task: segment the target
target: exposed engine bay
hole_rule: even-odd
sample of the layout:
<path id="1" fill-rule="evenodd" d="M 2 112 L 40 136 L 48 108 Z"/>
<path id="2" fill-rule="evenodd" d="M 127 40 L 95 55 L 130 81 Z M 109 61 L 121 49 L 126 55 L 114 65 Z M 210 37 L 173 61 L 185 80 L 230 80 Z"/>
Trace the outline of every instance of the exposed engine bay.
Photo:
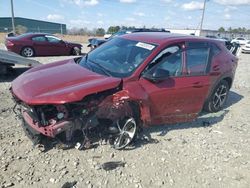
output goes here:
<path id="1" fill-rule="evenodd" d="M 82 101 L 57 105 L 47 104 L 49 105 L 40 105 L 32 106 L 25 104 L 13 95 L 15 101 L 17 105 L 14 108 L 14 112 L 21 115 L 23 122 L 22 124 L 26 134 L 33 142 L 35 146 L 38 146 L 44 150 L 55 146 L 63 149 L 76 148 L 80 150 L 84 149 L 91 148 L 95 142 L 100 141 L 111 144 L 116 149 L 122 149 L 129 145 L 136 135 L 140 123 L 137 105 L 127 99 L 129 98 L 119 96 L 120 86 L 117 88 L 94 94 L 85 97 Z"/>

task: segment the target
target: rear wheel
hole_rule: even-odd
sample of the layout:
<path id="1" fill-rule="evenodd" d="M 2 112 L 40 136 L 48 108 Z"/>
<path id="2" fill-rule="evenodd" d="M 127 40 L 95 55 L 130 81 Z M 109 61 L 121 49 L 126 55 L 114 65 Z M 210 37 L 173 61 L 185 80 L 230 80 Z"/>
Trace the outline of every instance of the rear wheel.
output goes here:
<path id="1" fill-rule="evenodd" d="M 21 52 L 21 55 L 25 57 L 30 57 L 34 56 L 34 50 L 30 47 L 24 47 Z"/>
<path id="2" fill-rule="evenodd" d="M 225 103 L 228 96 L 229 90 L 229 85 L 227 81 L 223 80 L 215 87 L 212 94 L 209 98 L 204 107 L 205 110 L 209 112 L 217 112 L 222 109 L 222 108 Z"/>

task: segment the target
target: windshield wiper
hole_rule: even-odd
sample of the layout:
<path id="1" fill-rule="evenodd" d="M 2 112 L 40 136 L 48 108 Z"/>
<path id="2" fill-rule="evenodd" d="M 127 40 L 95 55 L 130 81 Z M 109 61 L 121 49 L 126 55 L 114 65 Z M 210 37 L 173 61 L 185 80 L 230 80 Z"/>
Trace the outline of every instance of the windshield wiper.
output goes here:
<path id="1" fill-rule="evenodd" d="M 102 70 L 102 72 L 108 76 L 112 76 L 108 70 L 106 68 L 99 64 L 89 59 L 86 61 L 89 61 L 93 64 L 99 67 L 100 70 Z"/>

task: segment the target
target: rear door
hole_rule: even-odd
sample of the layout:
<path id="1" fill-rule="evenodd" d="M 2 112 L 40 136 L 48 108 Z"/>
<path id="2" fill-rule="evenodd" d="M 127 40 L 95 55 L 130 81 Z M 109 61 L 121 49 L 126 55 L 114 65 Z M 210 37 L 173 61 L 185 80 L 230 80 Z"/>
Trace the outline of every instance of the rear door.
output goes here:
<path id="1" fill-rule="evenodd" d="M 43 35 L 39 36 L 36 36 L 32 37 L 33 47 L 35 51 L 35 54 L 39 56 L 40 55 L 50 55 L 51 48 L 48 46 L 48 42 L 45 36 Z"/>
<path id="2" fill-rule="evenodd" d="M 152 120 L 152 124 L 161 124 L 182 122 L 194 119 L 201 110 L 208 92 L 210 82 L 206 67 L 209 66 L 209 53 L 210 49 L 207 45 L 202 47 L 196 44 L 188 43 L 181 43 L 169 46 L 158 55 L 149 66 L 154 63 L 156 64 L 151 68 L 148 71 L 159 69 L 163 69 L 169 71 L 169 77 L 159 82 L 155 82 L 149 81 L 142 77 L 139 82 L 148 94 L 150 99 L 150 107 Z M 168 51 L 168 48 L 172 48 L 172 46 L 179 47 L 179 51 Z M 161 57 L 166 56 L 166 59 Z"/>

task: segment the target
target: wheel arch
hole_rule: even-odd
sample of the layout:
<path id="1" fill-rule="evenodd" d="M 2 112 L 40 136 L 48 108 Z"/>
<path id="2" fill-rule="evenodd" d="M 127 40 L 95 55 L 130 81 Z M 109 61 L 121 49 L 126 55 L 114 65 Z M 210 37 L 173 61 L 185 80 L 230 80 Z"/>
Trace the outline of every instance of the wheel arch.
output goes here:
<path id="1" fill-rule="evenodd" d="M 233 87 L 232 86 L 233 79 L 230 77 L 226 77 L 221 80 L 223 80 L 227 81 L 228 85 L 229 83 L 229 88 Z"/>

